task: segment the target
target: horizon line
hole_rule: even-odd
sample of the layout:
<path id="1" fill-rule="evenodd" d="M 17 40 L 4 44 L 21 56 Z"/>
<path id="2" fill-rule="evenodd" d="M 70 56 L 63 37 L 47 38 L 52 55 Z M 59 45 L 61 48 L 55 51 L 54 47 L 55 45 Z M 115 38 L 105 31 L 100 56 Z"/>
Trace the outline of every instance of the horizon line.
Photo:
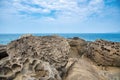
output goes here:
<path id="1" fill-rule="evenodd" d="M 56 33 L 50 32 L 52 33 L 0 33 L 1 34 L 95 34 L 95 33 L 96 32 L 90 33 L 73 33 L 75 32 L 71 33 Z M 114 33 L 112 34 L 116 33 L 120 33 L 120 32 L 100 32 L 96 33 L 97 34 L 107 34 Z"/>

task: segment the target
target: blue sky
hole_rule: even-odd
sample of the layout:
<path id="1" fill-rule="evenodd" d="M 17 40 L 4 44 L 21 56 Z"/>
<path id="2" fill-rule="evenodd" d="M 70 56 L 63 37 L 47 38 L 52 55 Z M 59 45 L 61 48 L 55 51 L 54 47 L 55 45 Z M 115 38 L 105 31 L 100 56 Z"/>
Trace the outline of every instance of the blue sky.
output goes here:
<path id="1" fill-rule="evenodd" d="M 0 0 L 0 33 L 103 33 L 120 32 L 120 0 Z"/>

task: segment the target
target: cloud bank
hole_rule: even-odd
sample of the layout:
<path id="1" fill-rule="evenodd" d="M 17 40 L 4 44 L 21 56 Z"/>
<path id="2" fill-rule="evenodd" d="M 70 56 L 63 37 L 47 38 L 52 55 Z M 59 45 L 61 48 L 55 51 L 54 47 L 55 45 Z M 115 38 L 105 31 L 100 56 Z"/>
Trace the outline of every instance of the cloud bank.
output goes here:
<path id="1" fill-rule="evenodd" d="M 88 17 L 92 15 L 99 15 L 104 7 L 104 0 L 5 0 L 7 1 L 3 1 L 3 5 L 4 3 L 7 7 L 4 8 L 11 7 L 11 11 L 6 9 L 8 14 L 24 15 L 34 17 L 40 18 L 47 17 L 55 18 L 64 17 L 78 17 L 82 19 Z"/>
<path id="2" fill-rule="evenodd" d="M 0 31 L 3 32 L 22 32 L 25 27 L 24 32 L 29 29 L 29 32 L 67 32 L 78 32 L 76 33 L 83 32 L 113 32 L 117 31 L 120 25 L 119 20 L 120 22 L 120 1 L 118 0 L 0 0 Z M 34 28 L 34 27 L 38 29 L 36 31 Z M 11 30 L 11 27 L 15 29 Z"/>

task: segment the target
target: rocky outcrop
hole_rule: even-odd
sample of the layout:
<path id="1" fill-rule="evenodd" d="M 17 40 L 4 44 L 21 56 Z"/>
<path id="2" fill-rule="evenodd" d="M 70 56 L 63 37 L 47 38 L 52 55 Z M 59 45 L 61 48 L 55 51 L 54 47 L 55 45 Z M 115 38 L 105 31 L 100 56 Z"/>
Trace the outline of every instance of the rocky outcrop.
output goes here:
<path id="1" fill-rule="evenodd" d="M 69 58 L 70 57 L 66 66 L 66 71 L 67 71 L 65 75 L 64 76 L 64 80 L 120 80 L 120 65 L 119 67 L 120 60 L 120 55 L 119 57 L 120 52 L 119 49 L 120 51 L 120 43 L 118 42 L 113 42 L 102 40 L 97 40 L 94 42 L 87 42 L 84 40 L 77 38 L 73 39 L 69 39 L 68 41 L 71 47 L 70 50 Z M 74 49 L 74 50 L 72 49 L 73 47 Z"/>
<path id="2" fill-rule="evenodd" d="M 50 79 L 55 80 L 61 80 L 61 76 L 60 78 L 58 71 L 52 66 L 47 62 L 42 61 L 38 59 L 25 58 L 23 59 L 22 57 L 22 59 L 18 57 L 17 58 L 11 59 L 6 59 L 6 60 L 4 59 L 0 61 L 0 80 L 52 80 Z"/>
<path id="3" fill-rule="evenodd" d="M 77 58 L 71 58 L 69 59 L 67 64 L 66 67 L 67 72 L 66 73 L 64 76 L 64 79 L 62 80 L 120 80 L 120 67 L 110 67 L 98 66 L 94 65 L 94 63 L 90 60 L 87 58 L 84 57 L 79 59 Z"/>
<path id="4" fill-rule="evenodd" d="M 67 39 L 57 36 L 43 36 L 39 37 L 30 35 L 23 35 L 22 37 L 14 41 L 13 41 L 6 46 L 0 45 L 0 80 L 120 80 L 120 43 L 118 42 L 111 42 L 103 40 L 97 40 L 93 42 L 88 42 L 84 40 L 77 37 L 75 37 L 71 39 Z"/>
<path id="5" fill-rule="evenodd" d="M 68 39 L 68 42 L 70 46 L 70 49 L 69 58 L 80 58 L 85 52 L 86 54 L 86 48 L 87 50 L 86 46 L 87 48 L 87 42 L 84 40 L 77 37 L 75 37 L 71 39 Z"/>
<path id="6" fill-rule="evenodd" d="M 93 64 L 89 61 L 88 63 L 88 61 L 84 59 L 70 58 L 68 61 L 68 63 L 66 67 L 67 71 L 68 71 L 65 76 L 64 79 L 65 80 L 107 80 L 105 77 L 99 74 L 101 72 L 98 72 L 98 70 L 96 66 L 92 65 Z"/>
<path id="7" fill-rule="evenodd" d="M 7 53 L 9 56 L 9 58 L 3 59 L 0 62 L 0 79 L 5 80 L 40 80 L 61 80 L 62 69 L 65 65 L 67 62 L 69 50 L 70 47 L 68 43 L 64 38 L 56 36 L 48 36 L 40 37 L 30 36 L 26 36 L 28 37 L 23 37 L 17 40 L 13 41 L 9 44 L 7 46 Z"/>
<path id="8" fill-rule="evenodd" d="M 87 57 L 94 61 L 95 62 L 99 65 L 106 66 L 113 66 L 120 67 L 120 43 L 118 42 L 111 42 L 103 40 L 97 40 L 94 42 L 92 42 L 88 44 L 88 48 Z"/>
<path id="9" fill-rule="evenodd" d="M 30 57 L 33 58 L 39 58 L 37 59 L 42 60 L 48 62 L 52 65 L 57 68 L 59 68 L 65 65 L 67 61 L 69 50 L 70 47 L 68 43 L 64 38 L 56 36 L 49 36 L 39 37 L 32 36 L 28 37 L 24 37 L 20 39 L 13 41 L 12 43 L 8 44 L 7 49 L 7 53 L 9 53 L 9 57 L 11 58 L 18 57 L 18 56 L 22 58 Z"/>

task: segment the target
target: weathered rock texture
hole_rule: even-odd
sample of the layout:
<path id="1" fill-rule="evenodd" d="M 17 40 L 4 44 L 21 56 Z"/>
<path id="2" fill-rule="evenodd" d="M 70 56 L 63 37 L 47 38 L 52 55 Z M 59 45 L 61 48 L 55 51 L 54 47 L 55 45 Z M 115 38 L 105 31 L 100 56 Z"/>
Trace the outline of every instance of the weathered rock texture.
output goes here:
<path id="1" fill-rule="evenodd" d="M 88 50 L 87 55 L 88 57 L 99 65 L 108 66 L 115 66 L 120 67 L 120 43 L 116 42 L 111 42 L 103 40 L 96 40 L 95 42 L 91 42 L 88 46 Z"/>
<path id="2" fill-rule="evenodd" d="M 12 59 L 2 60 L 0 63 L 1 64 L 2 64 L 0 67 L 0 80 L 47 80 L 51 79 L 56 80 L 61 80 L 61 79 L 57 70 L 47 62 L 42 61 L 37 59 L 25 58 L 26 59 L 14 58 L 16 59 Z"/>
<path id="3" fill-rule="evenodd" d="M 70 47 L 66 39 L 56 36 L 47 36 L 41 37 L 29 36 L 27 37 L 23 37 L 17 40 L 13 41 L 9 44 L 7 46 L 7 52 L 9 56 L 10 57 L 6 59 L 2 59 L 0 62 L 0 79 L 5 80 L 25 80 L 61 80 L 60 73 L 62 74 L 60 70 L 62 66 L 63 68 L 67 62 L 69 49 Z"/>
<path id="4" fill-rule="evenodd" d="M 66 67 L 68 71 L 65 76 L 64 80 L 107 80 L 105 77 L 99 74 L 101 72 L 98 72 L 98 70 L 96 66 L 92 65 L 93 64 L 87 61 L 88 60 L 82 59 L 70 58 L 68 61 L 68 63 Z"/>
<path id="5" fill-rule="evenodd" d="M 94 65 L 94 63 L 88 59 L 84 58 L 79 58 L 81 59 L 75 58 L 70 58 L 68 61 L 67 66 L 66 64 L 66 69 L 67 71 L 65 75 L 64 74 L 64 79 L 62 80 L 120 80 L 120 68 L 118 67 L 108 67 L 98 66 Z"/>
<path id="6" fill-rule="evenodd" d="M 86 46 L 87 48 L 87 42 L 84 40 L 76 37 L 72 39 L 68 39 L 68 41 L 70 45 L 71 48 L 70 49 L 69 57 L 72 58 L 80 58 L 85 52 L 86 54 L 86 48 L 87 50 Z"/>
<path id="7" fill-rule="evenodd" d="M 120 43 L 118 42 L 111 42 L 102 40 L 98 40 L 94 42 L 88 42 L 82 39 L 80 39 L 76 37 L 72 39 L 67 39 L 57 36 L 48 36 L 38 37 L 30 35 L 26 35 L 8 44 L 7 47 L 2 45 L 0 47 L 0 80 L 120 80 Z"/>
<path id="8" fill-rule="evenodd" d="M 39 58 L 37 59 L 42 60 L 48 62 L 52 65 L 57 68 L 59 68 L 65 65 L 67 61 L 69 49 L 70 47 L 67 41 L 66 40 L 66 39 L 56 36 L 49 36 L 39 37 L 31 36 L 29 37 L 24 37 L 15 41 L 11 42 L 13 43 L 8 44 L 7 49 L 7 53 L 8 53 L 10 58 L 18 57 L 18 56 L 22 58 L 26 58 L 30 57 L 31 58 L 36 58 L 34 59 Z"/>

